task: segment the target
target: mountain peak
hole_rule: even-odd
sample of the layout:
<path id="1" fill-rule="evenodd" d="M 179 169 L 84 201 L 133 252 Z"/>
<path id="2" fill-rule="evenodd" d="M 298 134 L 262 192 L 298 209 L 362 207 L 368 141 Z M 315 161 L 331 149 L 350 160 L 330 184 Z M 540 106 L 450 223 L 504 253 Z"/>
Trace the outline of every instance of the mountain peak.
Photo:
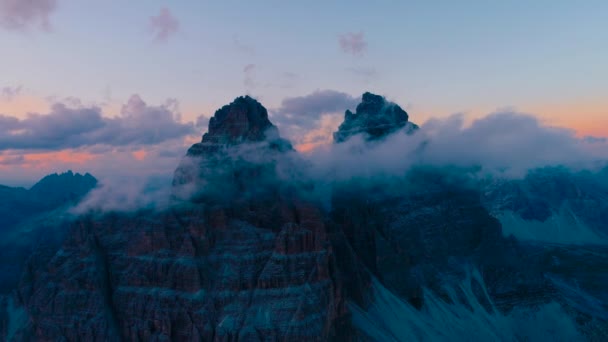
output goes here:
<path id="1" fill-rule="evenodd" d="M 291 145 L 287 141 L 280 138 L 277 127 L 269 120 L 267 110 L 259 101 L 247 95 L 238 97 L 231 103 L 222 107 L 216 111 L 214 115 L 209 121 L 208 132 L 203 135 L 201 143 L 193 145 L 188 152 L 189 155 L 199 155 L 211 151 L 215 151 L 221 146 L 231 146 L 243 143 L 252 143 L 268 141 L 272 144 L 277 143 L 278 149 L 291 149 Z"/>
<path id="2" fill-rule="evenodd" d="M 44 197 L 50 201 L 62 202 L 81 198 L 97 185 L 97 179 L 88 173 L 82 174 L 73 172 L 69 169 L 68 171 L 60 174 L 56 173 L 47 175 L 34 185 L 30 190 L 33 194 Z"/>
<path id="3" fill-rule="evenodd" d="M 280 153 L 294 150 L 289 141 L 280 137 L 278 129 L 269 119 L 267 109 L 255 99 L 249 96 L 239 96 L 233 102 L 218 109 L 209 121 L 208 132 L 203 135 L 201 142 L 192 145 L 174 173 L 173 186 L 180 187 L 196 183 L 201 179 L 206 179 L 210 176 L 204 173 L 210 171 L 208 161 L 212 159 L 214 163 L 222 163 L 236 155 L 226 151 L 230 150 L 234 152 L 240 149 L 241 145 L 251 144 L 262 156 L 265 152 Z M 193 162 L 193 158 L 203 157 L 197 162 Z"/>
<path id="4" fill-rule="evenodd" d="M 366 91 L 362 96 L 362 101 L 357 107 L 355 113 L 348 110 L 345 113 L 345 119 L 334 134 L 334 142 L 339 143 L 344 142 L 352 136 L 363 133 L 366 134 L 366 140 L 376 140 L 384 137 L 406 126 L 408 123 L 409 115 L 400 106 L 387 100 L 382 96 L 374 94 Z M 417 126 L 410 124 L 415 129 Z"/>
<path id="5" fill-rule="evenodd" d="M 261 105 L 258 101 L 249 96 L 242 96 L 236 98 L 233 102 L 217 110 L 214 115 L 209 121 L 208 132 L 203 135 L 202 143 L 207 142 L 229 144 L 234 144 L 244 142 L 257 142 L 265 140 L 268 134 L 275 134 L 276 127 L 270 122 L 266 108 Z"/>

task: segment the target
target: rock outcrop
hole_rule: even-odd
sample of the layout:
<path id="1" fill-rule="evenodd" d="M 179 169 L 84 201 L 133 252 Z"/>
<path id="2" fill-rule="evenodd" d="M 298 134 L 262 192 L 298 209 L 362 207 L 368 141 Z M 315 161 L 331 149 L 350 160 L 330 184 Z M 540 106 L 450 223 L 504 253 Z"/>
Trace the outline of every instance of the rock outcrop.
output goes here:
<path id="1" fill-rule="evenodd" d="M 409 116 L 399 105 L 388 101 L 382 96 L 367 92 L 362 95 L 362 101 L 356 108 L 355 114 L 348 110 L 346 111 L 344 121 L 334 134 L 334 141 L 339 143 L 345 141 L 354 135 L 363 134 L 367 140 L 373 140 L 380 139 L 398 130 L 405 128 L 409 131 L 417 129 L 417 125 L 408 122 Z"/>
<path id="2" fill-rule="evenodd" d="M 208 132 L 204 134 L 200 143 L 196 143 L 188 149 L 186 156 L 175 171 L 173 183 L 175 198 L 190 198 L 203 190 L 208 195 L 212 193 L 219 197 L 229 198 L 228 193 L 241 192 L 241 187 L 257 182 L 274 183 L 276 179 L 275 174 L 276 163 L 277 159 L 286 160 L 286 155 L 294 151 L 290 142 L 280 137 L 277 127 L 269 121 L 267 111 L 258 101 L 248 96 L 236 98 L 231 104 L 227 105 L 216 111 L 215 115 L 210 119 Z M 265 186 L 256 186 L 262 190 Z"/>
<path id="3" fill-rule="evenodd" d="M 187 155 L 193 157 L 216 152 L 220 149 L 246 143 L 267 143 L 279 150 L 288 150 L 293 149 L 287 140 L 280 138 L 277 127 L 270 122 L 267 110 L 256 100 L 248 96 L 236 98 L 233 102 L 217 110 L 209 122 L 208 128 L 208 132 L 204 134 L 200 143 L 195 144 L 188 150 Z"/>

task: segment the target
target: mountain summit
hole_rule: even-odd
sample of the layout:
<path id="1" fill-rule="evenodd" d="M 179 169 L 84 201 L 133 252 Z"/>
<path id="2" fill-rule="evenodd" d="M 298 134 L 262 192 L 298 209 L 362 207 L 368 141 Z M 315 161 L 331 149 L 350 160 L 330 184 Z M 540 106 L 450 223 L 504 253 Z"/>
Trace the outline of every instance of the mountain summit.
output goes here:
<path id="1" fill-rule="evenodd" d="M 294 151 L 290 142 L 280 137 L 278 128 L 269 120 L 267 109 L 256 100 L 249 96 L 242 96 L 236 98 L 233 102 L 218 109 L 209 121 L 208 130 L 203 136 L 201 142 L 191 146 L 175 172 L 173 182 L 175 194 L 180 193 L 179 197 L 188 196 L 201 190 L 204 184 L 210 185 L 212 178 L 216 184 L 230 184 L 226 180 L 231 178 L 230 173 L 234 171 L 240 174 L 238 180 L 245 184 L 249 183 L 248 173 L 257 174 L 261 173 L 261 159 L 268 161 L 279 157 L 283 152 Z M 242 162 L 253 158 L 258 158 L 258 162 L 254 163 Z M 217 179 L 225 176 L 229 177 L 222 180 Z M 221 191 L 227 190 L 223 187 Z"/>
<path id="2" fill-rule="evenodd" d="M 409 124 L 414 129 L 418 127 L 414 124 L 408 123 L 409 115 L 398 105 L 388 101 L 382 96 L 367 92 L 362 95 L 362 101 L 356 108 L 355 114 L 348 109 L 345 113 L 344 121 L 333 135 L 335 143 L 340 143 L 346 141 L 351 137 L 358 134 L 365 134 L 368 141 L 380 139 L 404 127 Z"/>
<path id="3" fill-rule="evenodd" d="M 249 96 L 242 96 L 236 98 L 233 102 L 217 110 L 214 115 L 209 121 L 208 132 L 203 135 L 201 142 L 193 145 L 188 151 L 188 156 L 197 156 L 207 153 L 214 152 L 223 147 L 227 147 L 245 143 L 258 143 L 266 141 L 270 142 L 281 149 L 291 149 L 291 145 L 285 140 L 280 138 L 278 130 L 276 126 L 269 121 L 267 109 L 256 100 Z"/>

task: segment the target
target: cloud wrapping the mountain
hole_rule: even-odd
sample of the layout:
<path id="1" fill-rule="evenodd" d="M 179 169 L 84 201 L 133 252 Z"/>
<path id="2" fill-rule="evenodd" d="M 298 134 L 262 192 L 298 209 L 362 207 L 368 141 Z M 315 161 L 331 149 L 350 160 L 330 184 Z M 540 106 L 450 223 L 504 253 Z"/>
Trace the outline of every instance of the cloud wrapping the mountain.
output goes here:
<path id="1" fill-rule="evenodd" d="M 78 205 L 71 210 L 73 214 L 80 214 L 92 211 L 97 212 L 117 211 L 124 212 L 135 211 L 141 209 L 154 209 L 161 210 L 168 207 L 171 193 L 171 183 L 170 179 L 163 178 L 143 177 L 136 178 L 132 177 L 128 178 L 107 180 L 103 182 L 89 193 Z"/>
<path id="2" fill-rule="evenodd" d="M 195 132 L 193 123 L 179 123 L 179 114 L 171 110 L 174 103 L 158 106 L 149 106 L 137 95 L 133 95 L 123 107 L 120 116 L 111 118 L 102 116 L 101 108 L 95 107 L 69 107 L 61 103 L 52 106 L 50 113 L 44 114 L 33 113 L 22 119 L 0 115 L 0 150 L 16 149 L 25 150 L 33 149 L 46 150 L 53 150 L 98 145 L 122 146 L 129 145 L 137 146 L 158 144 L 165 141 L 186 136 Z"/>
<path id="3" fill-rule="evenodd" d="M 129 182 L 116 177 L 110 177 L 103 187 L 95 190 L 78 208 L 77 212 L 115 210 L 126 211 L 148 208 L 163 208 L 170 204 L 170 194 L 178 192 L 186 198 L 199 191 L 215 191 L 219 196 L 228 195 L 233 186 L 234 165 L 239 165 L 243 161 L 256 164 L 275 165 L 277 179 L 292 184 L 316 184 L 311 195 L 326 205 L 335 183 L 353 179 L 372 181 L 404 176 L 414 167 L 422 166 L 439 167 L 456 167 L 482 177 L 488 175 L 510 178 L 523 177 L 529 170 L 541 167 L 563 165 L 578 169 L 593 169 L 599 160 L 607 160 L 606 144 L 602 144 L 604 152 L 589 150 L 590 143 L 575 136 L 574 132 L 564 129 L 545 126 L 532 116 L 510 112 L 501 112 L 479 119 L 466 127 L 463 115 L 455 115 L 447 118 L 429 120 L 413 135 L 401 130 L 381 140 L 369 142 L 362 135 L 354 136 L 343 143 L 325 145 L 308 153 L 289 152 L 280 154 L 266 148 L 264 143 L 238 145 L 227 148 L 222 155 L 227 159 L 224 164 L 216 165 L 212 163 L 208 172 L 199 173 L 200 181 L 193 183 L 186 183 L 184 188 L 171 188 L 171 181 L 151 183 L 142 174 L 137 177 L 127 175 Z M 164 155 L 174 164 L 166 166 L 166 170 L 174 170 L 181 154 L 160 150 L 156 157 Z M 182 159 L 182 165 L 190 162 L 196 175 L 205 161 L 199 158 Z M 217 177 L 223 173 L 227 174 L 225 178 Z"/>
<path id="4" fill-rule="evenodd" d="M 313 165 L 313 179 L 348 179 L 354 177 L 372 177 L 386 175 L 402 175 L 412 167 L 418 165 L 425 165 L 438 167 L 453 166 L 472 169 L 505 177 L 522 177 L 531 169 L 548 166 L 564 165 L 577 169 L 597 167 L 599 162 L 608 158 L 607 145 L 603 145 L 604 149 L 593 148 L 588 142 L 575 136 L 574 131 L 542 125 L 535 117 L 523 114 L 510 112 L 501 112 L 474 121 L 470 126 L 465 126 L 463 115 L 454 115 L 444 119 L 432 119 L 425 123 L 415 134 L 409 135 L 404 132 L 398 132 L 389 136 L 382 141 L 368 142 L 361 136 L 356 136 L 344 143 L 322 147 L 310 153 L 308 157 Z"/>
<path id="5" fill-rule="evenodd" d="M 51 29 L 50 17 L 57 7 L 57 0 L 0 0 L 0 27 L 9 30 L 22 31 L 38 27 L 47 31 Z"/>

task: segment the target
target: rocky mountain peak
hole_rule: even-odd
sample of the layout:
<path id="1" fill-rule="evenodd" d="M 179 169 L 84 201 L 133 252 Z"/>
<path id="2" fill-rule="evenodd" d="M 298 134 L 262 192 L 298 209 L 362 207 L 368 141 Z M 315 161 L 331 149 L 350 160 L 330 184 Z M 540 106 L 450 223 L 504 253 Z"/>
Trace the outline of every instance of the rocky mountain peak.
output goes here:
<path id="1" fill-rule="evenodd" d="M 362 95 L 362 101 L 357 107 L 355 113 L 348 110 L 345 113 L 344 121 L 334 134 L 334 142 L 339 143 L 344 142 L 352 136 L 363 133 L 366 134 L 366 140 L 374 140 L 382 138 L 408 125 L 409 115 L 400 106 L 387 100 L 382 96 L 367 92 Z M 416 125 L 409 123 L 415 129 Z"/>
<path id="2" fill-rule="evenodd" d="M 290 143 L 285 140 L 280 138 L 277 127 L 269 121 L 267 109 L 255 99 L 247 95 L 238 97 L 231 103 L 217 110 L 214 115 L 209 121 L 208 132 L 203 135 L 201 143 L 194 144 L 187 153 L 191 156 L 200 155 L 206 152 L 215 152 L 219 147 L 226 146 L 232 146 L 244 143 L 254 143 L 266 141 L 280 150 L 285 149 L 291 149 Z"/>
<path id="3" fill-rule="evenodd" d="M 273 158 L 265 153 L 275 156 L 279 155 L 283 152 L 294 151 L 290 142 L 280 137 L 278 129 L 269 119 L 267 109 L 255 99 L 249 96 L 242 96 L 236 98 L 233 102 L 218 109 L 209 121 L 208 132 L 203 135 L 201 142 L 192 145 L 176 170 L 174 175 L 173 186 L 189 185 L 210 177 L 209 172 L 216 175 L 215 169 L 226 171 L 232 169 L 235 158 L 241 160 L 246 155 L 255 155 L 268 157 L 267 161 Z M 245 169 L 249 167 L 257 168 L 259 163 L 249 160 L 249 163 L 240 164 L 235 171 L 241 175 L 240 179 L 247 183 L 251 183 L 247 176 L 243 175 Z M 218 163 L 223 165 L 218 167 Z"/>
<path id="4" fill-rule="evenodd" d="M 270 122 L 266 108 L 261 105 L 258 101 L 249 96 L 242 96 L 237 98 L 231 103 L 217 110 L 214 115 L 209 121 L 208 132 L 204 134 L 202 142 L 208 142 L 228 144 L 234 144 L 247 141 L 252 142 L 257 142 L 265 140 L 268 134 L 275 133 L 266 131 L 276 131 L 276 127 Z"/>

